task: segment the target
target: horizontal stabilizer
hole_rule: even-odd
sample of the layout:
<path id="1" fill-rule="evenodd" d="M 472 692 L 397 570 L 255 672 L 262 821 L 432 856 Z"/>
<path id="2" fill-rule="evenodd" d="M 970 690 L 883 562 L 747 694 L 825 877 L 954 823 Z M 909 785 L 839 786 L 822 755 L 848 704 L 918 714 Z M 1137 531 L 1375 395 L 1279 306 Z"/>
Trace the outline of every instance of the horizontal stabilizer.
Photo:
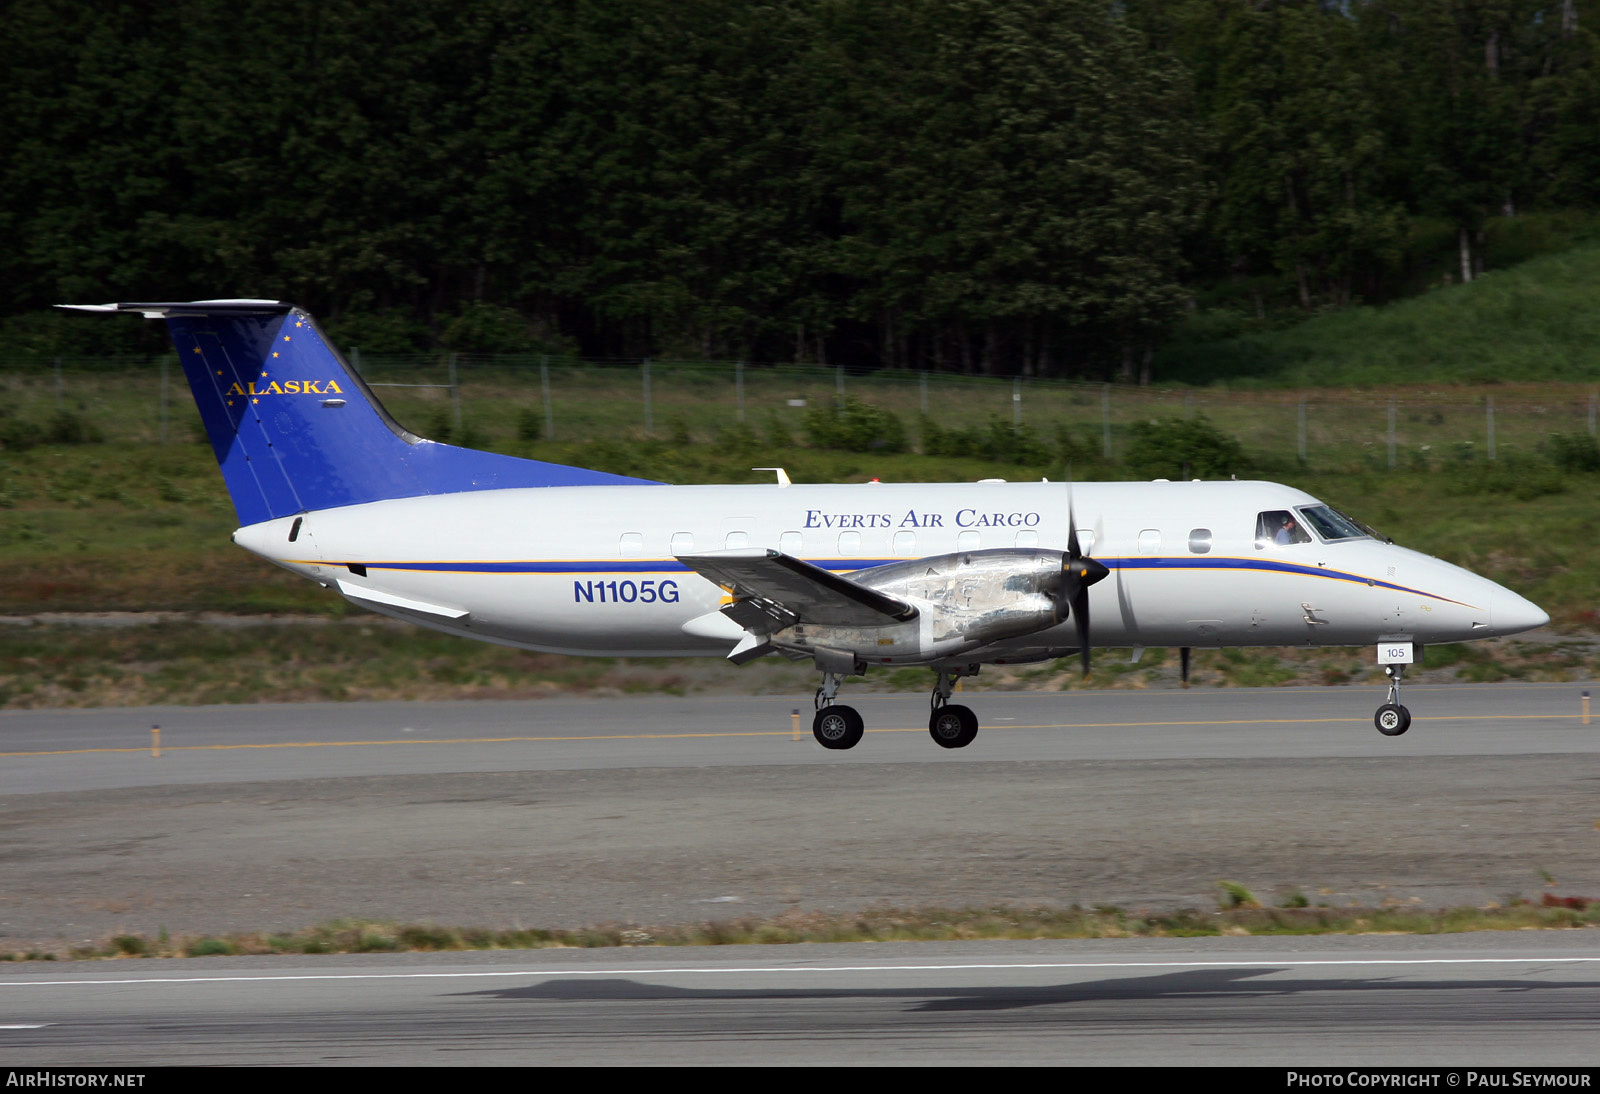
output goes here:
<path id="1" fill-rule="evenodd" d="M 340 593 L 350 599 L 365 604 L 416 614 L 438 620 L 461 622 L 469 616 L 468 610 L 437 605 L 357 585 L 346 580 L 338 580 L 336 584 Z"/>

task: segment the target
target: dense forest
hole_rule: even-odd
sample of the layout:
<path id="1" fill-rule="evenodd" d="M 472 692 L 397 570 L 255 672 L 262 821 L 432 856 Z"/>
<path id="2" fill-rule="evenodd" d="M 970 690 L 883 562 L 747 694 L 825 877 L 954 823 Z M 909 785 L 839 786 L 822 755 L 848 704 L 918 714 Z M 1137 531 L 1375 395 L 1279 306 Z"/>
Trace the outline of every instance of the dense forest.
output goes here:
<path id="1" fill-rule="evenodd" d="M 431 349 L 713 358 L 1147 380 L 1153 351 L 1197 305 L 1268 317 L 1384 301 L 1414 290 L 1419 275 L 1469 281 L 1483 273 L 1491 224 L 1532 214 L 1600 209 L 1600 0 L 453 0 L 106 0 L 7 0 L 0 26 L 0 330 L 9 354 L 104 350 L 133 325 L 57 323 L 44 309 L 53 302 L 250 295 L 296 299 L 370 353 Z"/>

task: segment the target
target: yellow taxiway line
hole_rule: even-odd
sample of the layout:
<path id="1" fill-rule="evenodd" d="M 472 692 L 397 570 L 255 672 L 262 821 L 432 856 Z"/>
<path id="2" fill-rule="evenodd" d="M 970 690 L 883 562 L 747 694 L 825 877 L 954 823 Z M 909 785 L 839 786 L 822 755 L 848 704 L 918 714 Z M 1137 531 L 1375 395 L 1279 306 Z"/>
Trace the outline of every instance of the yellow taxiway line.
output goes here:
<path id="1" fill-rule="evenodd" d="M 790 737 L 790 729 L 778 731 L 749 731 L 583 735 L 579 736 L 524 736 L 464 738 L 410 738 L 379 740 L 178 745 L 163 745 L 163 752 L 324 748 L 379 747 L 402 745 L 452 745 L 517 743 L 695 739 L 734 737 Z M 986 731 L 1112 728 L 1190 727 L 1260 725 L 1364 724 L 1367 718 L 1184 720 L 1020 725 L 1004 724 L 983 726 Z M 9 758 L 96 754 L 149 753 L 149 745 L 137 747 L 104 747 L 56 750 L 0 752 L 0 757 Z M 1550 714 L 1546 715 L 1464 715 L 1415 718 L 1413 723 L 1471 720 L 1514 721 L 1543 720 L 1579 720 L 1580 714 Z M 867 733 L 926 733 L 926 726 L 870 728 Z"/>

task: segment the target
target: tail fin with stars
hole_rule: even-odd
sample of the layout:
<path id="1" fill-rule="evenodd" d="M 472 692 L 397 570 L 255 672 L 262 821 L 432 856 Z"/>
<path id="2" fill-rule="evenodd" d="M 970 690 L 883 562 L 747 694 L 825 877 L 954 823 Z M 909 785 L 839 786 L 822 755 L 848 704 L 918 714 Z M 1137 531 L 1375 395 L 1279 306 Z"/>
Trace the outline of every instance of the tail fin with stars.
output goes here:
<path id="1" fill-rule="evenodd" d="M 102 305 L 62 305 L 84 311 L 137 313 L 166 321 L 242 526 L 300 513 L 388 499 L 502 488 L 646 483 L 640 479 L 456 447 L 419 438 L 395 422 L 356 372 L 333 347 L 307 312 L 283 301 L 217 300 L 176 303 L 125 303 Z"/>

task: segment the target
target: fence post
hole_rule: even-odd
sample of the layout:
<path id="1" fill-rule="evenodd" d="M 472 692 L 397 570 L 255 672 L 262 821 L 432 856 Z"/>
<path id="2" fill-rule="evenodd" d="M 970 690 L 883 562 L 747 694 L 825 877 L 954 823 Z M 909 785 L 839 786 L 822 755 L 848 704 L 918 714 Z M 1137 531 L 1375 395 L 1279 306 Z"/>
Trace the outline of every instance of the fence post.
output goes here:
<path id="1" fill-rule="evenodd" d="M 836 367 L 836 390 L 838 401 L 843 404 L 845 393 L 845 376 L 843 364 Z"/>
<path id="2" fill-rule="evenodd" d="M 650 359 L 645 357 L 642 362 L 642 378 L 646 433 L 653 433 L 653 413 L 651 392 Z"/>
<path id="3" fill-rule="evenodd" d="M 59 356 L 54 358 L 54 365 L 56 396 L 56 409 L 58 413 L 63 410 L 64 392 L 61 359 Z"/>
<path id="4" fill-rule="evenodd" d="M 161 365 L 160 408 L 159 420 L 160 424 L 160 442 L 163 446 L 168 443 L 168 413 L 169 391 L 169 362 L 164 356 Z"/>
<path id="5" fill-rule="evenodd" d="M 361 372 L 361 356 L 359 346 L 352 346 L 350 350 L 350 362 L 358 376 Z"/>
<path id="6" fill-rule="evenodd" d="M 1192 419 L 1194 415 L 1193 403 L 1194 403 L 1192 390 L 1185 392 L 1185 419 Z"/>
<path id="7" fill-rule="evenodd" d="M 1110 383 L 1105 383 L 1102 387 L 1102 417 L 1103 451 L 1104 458 L 1109 462 L 1112 458 L 1112 448 L 1110 418 Z"/>
<path id="8" fill-rule="evenodd" d="M 1592 393 L 1589 400 L 1587 425 L 1589 434 L 1593 437 L 1596 433 L 1596 421 L 1597 395 Z"/>
<path id="9" fill-rule="evenodd" d="M 540 361 L 541 388 L 545 423 L 545 431 L 544 435 L 546 440 L 553 439 L 553 410 L 551 397 L 548 364 L 548 355 L 542 355 Z"/>
<path id="10" fill-rule="evenodd" d="M 448 375 L 453 407 L 454 437 L 457 444 L 462 444 L 463 423 L 459 387 L 457 377 L 457 353 L 451 352 L 448 359 Z"/>
<path id="11" fill-rule="evenodd" d="M 1495 422 L 1494 401 L 1492 396 L 1487 396 L 1486 401 L 1487 435 L 1487 458 L 1492 461 L 1496 459 Z"/>
<path id="12" fill-rule="evenodd" d="M 1306 401 L 1302 396 L 1298 402 L 1297 415 L 1298 457 L 1302 465 L 1307 461 L 1306 413 Z"/>
<path id="13" fill-rule="evenodd" d="M 919 374 L 920 402 L 921 412 L 925 417 L 929 412 L 927 372 L 923 371 Z M 1594 430 L 1593 425 L 1593 402 L 1591 399 L 1591 434 Z"/>
<path id="14" fill-rule="evenodd" d="M 1014 378 L 1012 395 L 1013 411 L 1013 426 L 1020 426 L 1022 419 L 1022 400 L 1020 378 Z"/>
<path id="15" fill-rule="evenodd" d="M 1396 406 L 1395 399 L 1391 396 L 1388 401 L 1387 416 L 1387 465 L 1389 472 L 1395 470 L 1396 464 Z"/>
<path id="16" fill-rule="evenodd" d="M 744 372 L 744 363 L 740 360 L 736 365 L 737 421 L 741 423 L 745 422 Z"/>

